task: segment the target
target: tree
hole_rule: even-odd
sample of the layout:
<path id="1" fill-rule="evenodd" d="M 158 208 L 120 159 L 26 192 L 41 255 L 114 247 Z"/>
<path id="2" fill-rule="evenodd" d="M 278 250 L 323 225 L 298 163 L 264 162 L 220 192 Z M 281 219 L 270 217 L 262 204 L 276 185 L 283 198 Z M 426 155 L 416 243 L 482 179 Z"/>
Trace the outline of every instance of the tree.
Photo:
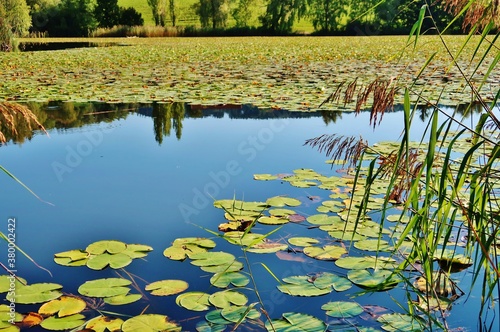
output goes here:
<path id="1" fill-rule="evenodd" d="M 153 16 L 155 23 L 156 26 L 165 26 L 166 16 L 166 0 L 148 0 L 148 4 L 152 10 Z"/>
<path id="2" fill-rule="evenodd" d="M 199 0 L 199 2 L 195 3 L 193 7 L 194 7 L 195 13 L 199 16 L 202 27 L 206 28 L 211 26 L 212 29 L 223 28 L 226 26 L 229 11 L 229 7 L 228 0 Z"/>
<path id="3" fill-rule="evenodd" d="M 57 7 L 57 12 L 50 19 L 47 25 L 47 30 L 50 36 L 60 36 L 64 37 L 75 36 L 88 36 L 89 32 L 97 27 L 97 22 L 93 15 L 94 11 L 93 9 L 92 0 L 62 0 L 60 4 Z"/>
<path id="4" fill-rule="evenodd" d="M 169 13 L 170 19 L 172 23 L 172 27 L 175 27 L 176 25 L 176 7 L 175 0 L 169 0 Z"/>
<path id="5" fill-rule="evenodd" d="M 236 8 L 232 10 L 232 15 L 236 22 L 236 26 L 239 27 L 247 27 L 248 23 L 252 16 L 252 10 L 251 5 L 256 1 L 254 0 L 239 0 Z"/>
<path id="6" fill-rule="evenodd" d="M 0 50 L 5 51 L 9 51 L 13 49 L 13 38 L 16 36 L 22 36 L 27 33 L 31 25 L 31 18 L 29 14 L 29 8 L 25 0 L 2 0 L 0 3 Z"/>
<path id="7" fill-rule="evenodd" d="M 94 16 L 98 23 L 99 27 L 110 28 L 114 26 L 119 24 L 120 18 L 120 9 L 118 5 L 118 0 L 97 0 L 96 5 L 94 9 Z"/>
<path id="8" fill-rule="evenodd" d="M 309 0 L 269 0 L 265 13 L 260 19 L 263 27 L 273 33 L 290 33 L 294 24 L 296 19 L 299 19 L 305 15 L 307 11 Z"/>
<path id="9" fill-rule="evenodd" d="M 347 19 L 347 11 L 349 7 L 349 4 L 347 0 L 312 0 L 311 3 L 310 14 L 312 17 L 312 22 L 315 30 L 323 32 L 328 32 L 339 31 L 342 25 L 342 21 Z"/>
<path id="10" fill-rule="evenodd" d="M 118 24 L 120 25 L 137 26 L 141 26 L 144 24 L 144 20 L 142 17 L 141 13 L 137 12 L 136 8 L 130 7 L 126 8 L 122 7 L 119 8 L 120 12 L 120 15 Z"/>

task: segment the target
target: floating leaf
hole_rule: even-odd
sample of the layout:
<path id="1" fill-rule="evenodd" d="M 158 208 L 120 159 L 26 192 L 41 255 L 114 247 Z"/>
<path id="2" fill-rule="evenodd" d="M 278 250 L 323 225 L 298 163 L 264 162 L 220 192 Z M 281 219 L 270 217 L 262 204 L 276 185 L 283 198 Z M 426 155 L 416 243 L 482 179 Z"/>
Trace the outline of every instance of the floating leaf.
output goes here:
<path id="1" fill-rule="evenodd" d="M 310 315 L 299 313 L 288 312 L 282 314 L 283 319 L 279 319 L 271 320 L 272 324 L 268 321 L 264 324 L 268 331 L 281 332 L 293 331 L 314 332 L 324 332 L 326 329 L 326 324 L 322 321 L 315 317 Z"/>
<path id="2" fill-rule="evenodd" d="M 119 318 L 113 318 L 105 316 L 99 316 L 94 319 L 90 320 L 86 325 L 85 327 L 94 331 L 98 332 L 117 331 L 120 330 L 123 323 L 123 320 Z"/>
<path id="3" fill-rule="evenodd" d="M 383 290 L 389 289 L 395 287 L 400 280 L 395 276 L 393 275 L 393 271 L 389 270 L 375 270 L 371 272 L 367 270 L 350 270 L 347 275 L 348 279 L 353 283 L 359 286 L 367 288 L 375 288 Z"/>
<path id="4" fill-rule="evenodd" d="M 346 291 L 352 287 L 352 283 L 346 278 L 337 275 L 332 273 L 322 273 L 314 279 L 313 283 L 317 287 L 321 289 L 329 287 L 333 287 L 334 290 L 338 292 Z"/>
<path id="5" fill-rule="evenodd" d="M 190 258 L 192 259 L 191 264 L 202 267 L 207 266 L 231 265 L 232 262 L 235 261 L 235 257 L 231 254 L 224 252 L 205 252 L 193 254 Z"/>
<path id="6" fill-rule="evenodd" d="M 127 246 L 126 244 L 120 241 L 112 240 L 105 240 L 103 241 L 98 241 L 88 245 L 85 251 L 91 254 L 98 255 L 102 254 L 106 252 L 112 254 L 116 254 L 126 250 Z"/>
<path id="7" fill-rule="evenodd" d="M 278 179 L 279 178 L 275 175 L 269 174 L 254 174 L 254 176 L 253 176 L 255 180 L 259 180 L 266 181 Z"/>
<path id="8" fill-rule="evenodd" d="M 86 260 L 88 259 L 89 255 L 90 254 L 85 251 L 79 250 L 72 250 L 63 252 L 54 255 L 54 261 L 59 264 L 61 265 L 68 266 L 81 266 L 86 264 Z"/>
<path id="9" fill-rule="evenodd" d="M 20 287 L 27 285 L 27 281 L 24 279 L 19 277 L 8 275 L 0 275 L 0 293 L 3 293 L 11 291 L 14 289 L 18 289 Z"/>
<path id="10" fill-rule="evenodd" d="M 294 296 L 317 296 L 327 294 L 333 291 L 332 287 L 330 285 L 324 288 L 319 288 L 314 285 L 314 281 L 308 276 L 293 276 L 282 279 L 285 283 L 277 286 L 280 291 L 286 294 Z"/>
<path id="11" fill-rule="evenodd" d="M 91 256 L 88 260 L 86 264 L 88 267 L 94 270 L 102 270 L 108 266 L 114 269 L 119 269 L 129 265 L 132 261 L 132 258 L 128 255 L 124 253 L 112 254 L 107 253 L 103 253 L 95 256 Z"/>
<path id="12" fill-rule="evenodd" d="M 231 322 L 235 323 L 239 322 L 243 322 L 247 319 L 251 319 L 255 320 L 260 318 L 260 312 L 253 308 L 245 306 L 232 306 L 221 309 L 221 316 L 225 319 Z"/>
<path id="13" fill-rule="evenodd" d="M 347 253 L 347 251 L 343 246 L 328 245 L 321 248 L 319 247 L 309 246 L 304 248 L 304 254 L 312 258 L 320 260 L 337 260 L 343 255 Z"/>
<path id="14" fill-rule="evenodd" d="M 287 217 L 290 215 L 296 214 L 294 213 L 296 212 L 290 209 L 278 208 L 273 208 L 275 209 L 271 209 L 268 211 L 271 216 L 282 217 Z"/>
<path id="15" fill-rule="evenodd" d="M 384 240 L 372 239 L 365 239 L 367 240 L 362 240 L 354 242 L 354 247 L 360 250 L 371 251 L 387 251 L 391 249 L 391 247 L 388 242 Z"/>
<path id="16" fill-rule="evenodd" d="M 397 332 L 399 331 L 418 332 L 425 330 L 425 325 L 419 317 L 411 315 L 405 314 L 395 313 L 393 314 L 385 314 L 381 316 L 376 320 L 382 324 L 382 328 L 386 331 L 390 331 Z"/>
<path id="17" fill-rule="evenodd" d="M 294 237 L 289 239 L 288 240 L 288 241 L 291 245 L 303 247 L 311 246 L 314 244 L 320 243 L 319 242 L 319 240 L 309 237 Z"/>
<path id="18" fill-rule="evenodd" d="M 221 332 L 225 331 L 226 327 L 226 325 L 223 325 L 215 324 L 205 321 L 201 321 L 196 324 L 196 331 L 199 332 Z"/>
<path id="19" fill-rule="evenodd" d="M 18 317 L 17 315 L 21 316 L 22 321 L 19 325 L 23 328 L 29 328 L 38 325 L 43 321 L 43 317 L 39 314 L 34 312 L 30 312 L 27 314 L 23 316 L 25 317 L 22 317 L 22 315 L 16 313 L 15 321 L 17 322 Z M 4 331 L 0 325 L 0 331 L 4 332 L 5 330 Z"/>
<path id="20" fill-rule="evenodd" d="M 189 292 L 178 295 L 176 299 L 176 304 L 189 310 L 196 311 L 203 311 L 208 310 L 210 305 L 209 298 L 209 294 L 201 292 Z"/>
<path id="21" fill-rule="evenodd" d="M 153 250 L 154 249 L 150 246 L 139 244 L 127 244 L 126 248 L 122 253 L 127 255 L 134 259 L 138 258 L 142 258 L 146 256 L 149 252 Z"/>
<path id="22" fill-rule="evenodd" d="M 241 306 L 247 303 L 248 299 L 245 295 L 241 293 L 236 291 L 229 290 L 227 291 L 223 291 L 212 294 L 209 298 L 209 302 L 213 305 L 218 308 L 225 308 L 234 305 Z"/>
<path id="23" fill-rule="evenodd" d="M 175 260 L 183 260 L 186 258 L 191 256 L 192 254 L 205 252 L 209 249 L 214 248 L 216 244 L 212 240 L 205 238 L 187 237 L 189 238 L 179 238 L 174 241 L 171 247 L 164 250 L 163 254 L 168 258 Z"/>
<path id="24" fill-rule="evenodd" d="M 205 319 L 209 322 L 216 325 L 227 325 L 233 323 L 222 316 L 222 309 L 217 309 L 209 312 L 205 315 Z"/>
<path id="25" fill-rule="evenodd" d="M 226 264 L 219 265 L 213 266 L 204 266 L 200 267 L 203 271 L 211 273 L 230 272 L 235 272 L 239 271 L 243 269 L 243 265 L 241 262 L 237 261 L 233 261 L 233 262 Z"/>
<path id="26" fill-rule="evenodd" d="M 290 221 L 286 218 L 285 218 L 274 216 L 263 216 L 259 218 L 258 217 L 258 222 L 262 224 L 273 225 L 280 225 L 288 223 Z"/>
<path id="27" fill-rule="evenodd" d="M 79 313 L 86 308 L 86 302 L 79 298 L 68 296 L 62 296 L 58 299 L 52 300 L 49 302 L 45 303 L 40 307 L 38 312 L 43 315 L 53 315 L 57 313 L 57 317 L 63 317 L 68 316 Z"/>
<path id="28" fill-rule="evenodd" d="M 294 198 L 292 198 L 281 196 L 276 196 L 266 200 L 266 203 L 271 206 L 277 207 L 292 206 L 298 206 L 302 203 L 300 201 Z"/>
<path id="29" fill-rule="evenodd" d="M 123 305 L 132 303 L 137 301 L 141 299 L 143 295 L 137 294 L 128 294 L 124 295 L 120 295 L 109 297 L 104 298 L 104 302 L 111 305 Z"/>
<path id="30" fill-rule="evenodd" d="M 394 259 L 386 257 L 380 257 L 370 256 L 358 257 L 350 256 L 348 257 L 343 257 L 334 262 L 336 265 L 342 268 L 349 269 L 365 269 L 369 268 L 376 269 L 389 269 L 397 267 L 397 263 Z"/>
<path id="31" fill-rule="evenodd" d="M 130 290 L 127 286 L 131 285 L 131 281 L 121 278 L 106 278 L 102 279 L 87 281 L 78 288 L 78 292 L 83 295 L 91 297 L 109 297 L 128 294 Z"/>
<path id="32" fill-rule="evenodd" d="M 263 241 L 258 243 L 254 245 L 247 249 L 248 252 L 259 253 L 275 253 L 275 252 L 288 249 L 288 245 L 286 244 L 275 242 L 269 240 L 265 240 Z"/>
<path id="33" fill-rule="evenodd" d="M 20 286 L 16 288 L 15 292 L 9 293 L 6 298 L 9 301 L 24 304 L 43 303 L 55 299 L 59 298 L 62 294 L 61 290 L 63 286 L 58 284 L 52 283 L 38 283 L 34 284 L 25 286 Z"/>
<path id="34" fill-rule="evenodd" d="M 348 319 L 360 315 L 364 310 L 358 303 L 354 302 L 338 301 L 330 302 L 324 304 L 321 308 L 322 310 L 326 310 L 326 315 L 337 318 Z"/>
<path id="35" fill-rule="evenodd" d="M 182 280 L 162 280 L 158 281 L 148 284 L 145 288 L 145 290 L 150 291 L 152 295 L 161 296 L 167 296 L 177 294 L 185 290 L 189 287 L 188 283 Z"/>
<path id="36" fill-rule="evenodd" d="M 15 322 L 21 322 L 23 319 L 23 315 L 20 315 L 22 314 L 16 312 L 12 313 L 11 311 L 11 307 L 5 304 L 0 304 L 0 330 L 8 326 L 12 326 L 12 324 L 8 321 L 12 320 Z M 13 316 L 10 315 L 12 314 Z"/>
<path id="37" fill-rule="evenodd" d="M 246 286 L 249 282 L 249 278 L 241 273 L 237 272 L 223 272 L 221 273 L 217 273 L 211 277 L 210 282 L 213 286 L 220 288 L 227 288 L 231 284 L 236 287 L 242 287 Z"/>
<path id="38" fill-rule="evenodd" d="M 181 327 L 174 323 L 169 321 L 168 317 L 166 316 L 155 314 L 145 314 L 133 317 L 125 321 L 122 325 L 122 332 L 154 332 L 167 331 L 172 332 L 177 331 L 181 331 Z"/>
<path id="39" fill-rule="evenodd" d="M 40 325 L 44 328 L 48 330 L 67 330 L 76 328 L 84 324 L 85 320 L 85 316 L 81 314 L 74 314 L 74 315 L 62 317 L 51 316 L 43 320 Z"/>

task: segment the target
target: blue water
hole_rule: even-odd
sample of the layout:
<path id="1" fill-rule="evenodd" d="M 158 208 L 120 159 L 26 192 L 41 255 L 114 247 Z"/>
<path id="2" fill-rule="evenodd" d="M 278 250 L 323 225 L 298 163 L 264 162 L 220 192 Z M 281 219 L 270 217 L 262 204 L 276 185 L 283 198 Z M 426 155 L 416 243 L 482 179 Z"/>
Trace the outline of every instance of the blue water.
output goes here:
<path id="1" fill-rule="evenodd" d="M 328 192 L 316 188 L 304 189 L 292 187 L 279 181 L 254 181 L 253 175 L 259 173 L 290 173 L 297 168 L 311 168 L 325 175 L 337 174 L 335 169 L 325 163 L 326 157 L 304 143 L 307 139 L 324 134 L 360 135 L 372 144 L 379 141 L 398 140 L 403 124 L 402 112 L 386 114 L 382 123 L 375 131 L 369 123 L 369 113 L 345 114 L 335 123 L 326 124 L 320 114 L 298 118 L 234 118 L 221 111 L 218 118 L 207 112 L 203 118 L 183 118 L 181 138 L 177 138 L 174 130 L 159 143 L 155 140 L 153 117 L 132 112 L 124 118 L 110 123 L 102 122 L 77 128 L 49 130 L 50 138 L 40 133 L 22 144 L 8 144 L 0 148 L 0 164 L 9 170 L 39 196 L 40 201 L 5 174 L 0 174 L 0 198 L 3 223 L 1 230 L 6 233 L 7 218 L 16 217 L 16 243 L 38 264 L 49 270 L 52 276 L 18 253 L 16 264 L 18 274 L 32 283 L 53 282 L 62 284 L 64 292 L 76 294 L 78 286 L 87 280 L 116 276 L 113 270 L 93 271 L 85 267 L 63 267 L 52 262 L 55 253 L 73 249 L 83 249 L 94 241 L 111 239 L 150 245 L 155 249 L 143 260 L 136 260 L 125 269 L 137 278 L 139 284 L 165 279 L 183 279 L 190 283 L 189 291 L 197 290 L 211 293 L 218 291 L 209 284 L 210 274 L 188 263 L 168 260 L 161 254 L 177 237 L 213 237 L 204 228 L 216 231 L 218 224 L 224 222 L 223 212 L 212 206 L 213 199 L 235 198 L 250 201 L 262 201 L 276 195 L 287 195 L 304 200 L 297 212 L 305 215 L 314 214 L 318 203 L 310 202 L 306 197 L 310 195 L 328 196 Z M 303 263 L 278 260 L 274 254 L 263 255 L 249 254 L 259 290 L 272 318 L 279 318 L 282 312 L 293 311 L 309 313 L 328 322 L 321 305 L 330 301 L 347 300 L 353 292 L 335 293 L 314 298 L 293 298 L 276 291 L 277 283 L 259 263 L 265 263 L 279 277 L 325 271 L 345 273 L 331 262 L 321 262 L 308 259 Z M 149 299 L 121 307 L 108 306 L 106 310 L 136 315 L 149 305 L 147 312 L 164 314 L 181 323 L 183 330 L 192 331 L 206 312 L 192 313 L 175 305 L 175 296 L 159 297 L 148 295 Z M 477 295 L 466 300 L 459 300 L 452 311 L 451 326 L 475 330 L 476 322 L 467 317 L 476 317 Z M 386 292 L 355 298 L 361 305 L 375 305 L 402 312 Z M 323 232 L 306 230 L 306 225 L 290 224 L 283 229 L 280 236 L 292 235 L 325 236 Z M 217 240 L 217 250 L 230 251 L 237 256 L 242 256 L 238 248 Z M 404 292 L 396 290 L 390 294 L 406 308 Z M 271 228 L 258 225 L 254 232 L 267 233 Z M 365 317 L 366 326 L 378 326 L 372 319 Z M 249 303 L 258 301 L 253 293 L 249 291 Z M 26 311 L 38 308 L 27 306 Z"/>

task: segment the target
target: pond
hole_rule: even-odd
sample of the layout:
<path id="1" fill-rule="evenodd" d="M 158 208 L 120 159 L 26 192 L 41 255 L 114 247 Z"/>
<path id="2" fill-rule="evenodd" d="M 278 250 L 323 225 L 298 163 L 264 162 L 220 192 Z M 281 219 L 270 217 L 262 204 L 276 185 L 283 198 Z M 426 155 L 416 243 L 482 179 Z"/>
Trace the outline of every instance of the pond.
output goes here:
<path id="1" fill-rule="evenodd" d="M 105 305 L 100 310 L 131 316 L 120 316 L 123 320 L 143 312 L 166 315 L 187 331 L 192 331 L 214 307 L 200 312 L 188 310 L 176 304 L 176 296 L 156 296 L 144 290 L 145 285 L 161 280 L 185 280 L 189 285 L 188 290 L 212 294 L 222 290 L 210 284 L 211 274 L 190 263 L 189 259 L 178 261 L 166 258 L 163 253 L 177 238 L 196 237 L 210 238 L 217 244 L 213 251 L 230 252 L 245 265 L 244 272 L 250 267 L 259 293 L 269 316 L 277 320 L 286 311 L 308 314 L 332 325 L 329 330 L 353 330 L 354 325 L 369 331 L 382 330 L 376 317 L 389 312 L 406 313 L 408 298 L 402 283 L 394 289 L 361 295 L 362 288 L 354 286 L 350 290 L 311 297 L 292 297 L 276 289 L 284 277 L 331 272 L 345 277 L 346 271 L 329 260 L 317 260 L 289 249 L 274 253 L 261 254 L 248 252 L 246 258 L 241 248 L 213 235 L 224 220 L 224 211 L 214 206 L 214 200 L 229 199 L 261 202 L 276 196 L 286 196 L 300 200 L 300 206 L 290 207 L 298 216 L 307 217 L 317 214 L 317 209 L 331 192 L 314 186 L 303 188 L 292 186 L 285 180 L 255 181 L 254 174 L 290 174 L 299 169 L 311 169 L 326 176 L 343 176 L 341 166 L 327 164 L 325 155 L 304 144 L 306 140 L 326 133 L 350 136 L 362 136 L 371 144 L 384 141 L 398 141 L 403 124 L 403 112 L 387 113 L 376 130 L 369 123 L 369 112 L 353 113 L 319 112 L 289 112 L 281 110 L 263 110 L 247 105 L 222 108 L 201 108 L 186 104 L 115 104 L 31 103 L 30 107 L 48 128 L 49 137 L 40 132 L 22 134 L 0 148 L 1 163 L 40 197 L 36 198 L 4 173 L 0 193 L 4 222 L 1 231 L 7 233 L 7 218 L 15 218 L 16 244 L 44 269 L 39 268 L 18 252 L 16 258 L 16 273 L 31 283 L 59 283 L 66 294 L 78 294 L 78 287 L 89 280 L 121 276 L 134 279 L 143 295 L 141 300 L 121 306 Z M 85 266 L 69 267 L 55 264 L 54 254 L 74 249 L 85 249 L 89 244 L 103 239 L 150 246 L 154 249 L 143 259 L 136 259 L 123 270 L 93 270 Z M 479 289 L 467 297 L 460 297 L 446 313 L 450 328 L 462 331 L 476 331 L 480 294 Z M 323 231 L 306 221 L 287 223 L 269 238 L 285 245 L 289 238 L 302 236 L 319 238 L 324 244 L 338 244 Z M 352 318 L 341 319 L 328 316 L 321 306 L 332 301 L 354 301 L 363 306 L 363 313 Z M 258 302 L 253 283 L 239 289 L 248 297 L 248 304 Z M 470 288 L 471 273 L 458 273 L 456 279 L 462 289 Z M 278 226 L 258 224 L 252 229 L 253 233 L 267 234 Z M 240 331 L 264 330 L 262 323 L 251 322 L 241 325 Z M 37 311 L 40 305 L 16 305 L 19 312 Z M 419 139 L 426 122 L 418 120 L 413 139 Z M 351 255 L 367 254 L 344 241 Z M 98 314 L 96 310 L 84 313 L 90 318 Z M 264 323 L 267 319 L 262 313 L 260 318 Z"/>

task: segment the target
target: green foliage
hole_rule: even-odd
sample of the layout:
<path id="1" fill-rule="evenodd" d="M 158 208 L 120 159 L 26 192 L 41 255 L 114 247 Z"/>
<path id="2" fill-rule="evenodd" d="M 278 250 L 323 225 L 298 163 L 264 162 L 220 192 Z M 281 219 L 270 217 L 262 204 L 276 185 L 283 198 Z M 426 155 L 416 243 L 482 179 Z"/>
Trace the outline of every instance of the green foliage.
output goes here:
<path id="1" fill-rule="evenodd" d="M 286 34 L 292 32 L 293 24 L 307 13 L 307 0 L 269 0 L 267 6 L 265 14 L 260 17 L 261 22 L 264 29 L 277 34 Z"/>
<path id="2" fill-rule="evenodd" d="M 213 28 L 211 29 L 225 28 L 226 26 L 229 15 L 229 0 L 199 0 L 193 7 L 195 12 L 199 17 L 202 28 Z"/>
<path id="3" fill-rule="evenodd" d="M 121 20 L 120 15 L 120 9 L 118 5 L 118 0 L 97 0 L 96 6 L 94 8 L 94 17 L 97 21 L 99 27 L 103 27 L 107 28 L 112 27 L 119 24 Z"/>
<path id="4" fill-rule="evenodd" d="M 90 32 L 97 27 L 97 22 L 94 16 L 94 8 L 92 0 L 61 0 L 52 15 L 50 16 L 46 25 L 46 30 L 50 36 L 71 37 L 69 36 L 77 37 L 88 36 Z"/>

